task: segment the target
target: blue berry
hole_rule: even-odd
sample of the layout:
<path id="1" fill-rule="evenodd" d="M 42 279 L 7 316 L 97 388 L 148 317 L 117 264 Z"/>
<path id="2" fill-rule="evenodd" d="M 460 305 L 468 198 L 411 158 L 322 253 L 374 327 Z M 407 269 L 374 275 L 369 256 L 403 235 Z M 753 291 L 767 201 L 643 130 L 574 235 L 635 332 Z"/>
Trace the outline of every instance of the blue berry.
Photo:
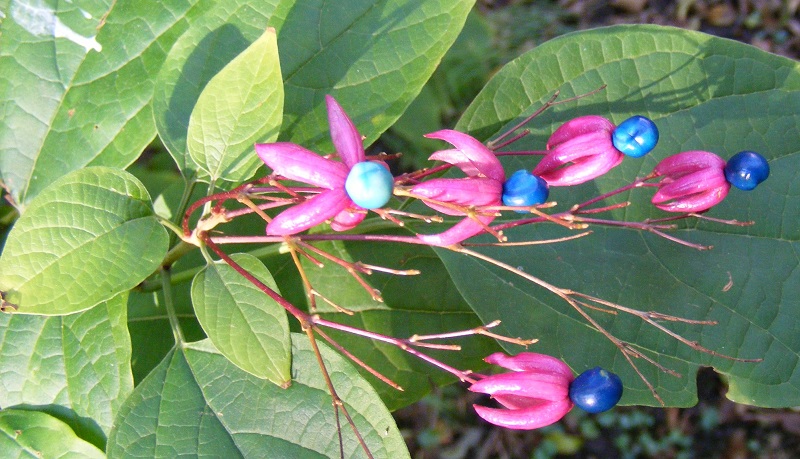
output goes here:
<path id="1" fill-rule="evenodd" d="M 513 174 L 503 185 L 502 201 L 505 206 L 531 206 L 543 203 L 547 200 L 549 193 L 548 185 L 545 180 L 524 170 L 519 170 Z M 528 213 L 523 210 L 518 210 L 517 213 Z"/>
<path id="2" fill-rule="evenodd" d="M 616 149 L 628 156 L 636 158 L 644 156 L 652 150 L 657 144 L 659 137 L 658 129 L 653 121 L 645 117 L 637 115 L 627 119 L 618 125 L 613 132 L 612 137 L 613 144 Z"/>
<path id="3" fill-rule="evenodd" d="M 615 406 L 619 401 L 622 395 L 623 387 L 620 379 L 617 375 L 599 367 L 595 367 L 582 373 L 570 384 L 569 391 L 569 396 L 572 402 L 585 411 L 592 413 L 599 413 L 607 410 Z"/>
<path id="4" fill-rule="evenodd" d="M 383 166 L 376 162 L 360 162 L 353 166 L 348 175 L 345 184 L 345 190 L 352 201 L 357 205 L 365 209 L 376 209 L 382 207 L 388 202 L 392 195 L 394 182 L 393 177 L 389 171 Z"/>
<path id="5" fill-rule="evenodd" d="M 764 157 L 756 152 L 748 151 L 743 151 L 738 153 L 729 159 L 724 169 L 726 180 L 732 185 L 742 190 L 748 191 L 753 189 L 760 183 L 768 178 L 770 171 L 769 165 Z"/>

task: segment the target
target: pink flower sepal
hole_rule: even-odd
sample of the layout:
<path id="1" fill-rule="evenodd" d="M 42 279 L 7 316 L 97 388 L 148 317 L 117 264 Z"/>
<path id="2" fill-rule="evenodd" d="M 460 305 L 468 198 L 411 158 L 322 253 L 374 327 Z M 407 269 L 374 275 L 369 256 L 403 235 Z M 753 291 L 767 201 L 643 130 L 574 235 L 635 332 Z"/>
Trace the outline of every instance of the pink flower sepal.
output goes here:
<path id="1" fill-rule="evenodd" d="M 433 153 L 428 159 L 442 161 L 454 165 L 463 171 L 468 177 L 456 179 L 432 179 L 413 186 L 410 191 L 415 195 L 422 197 L 425 204 L 442 213 L 449 215 L 466 215 L 463 211 L 440 203 L 451 204 L 462 207 L 501 206 L 502 188 L 505 176 L 502 166 L 496 156 L 481 142 L 466 134 L 453 130 L 439 130 L 424 137 L 448 141 L 455 149 L 444 150 Z M 458 243 L 483 231 L 488 224 L 495 219 L 494 213 L 482 215 L 478 212 L 473 218 L 468 217 L 442 233 L 417 236 L 425 243 L 438 246 L 448 246 Z"/>
<path id="2" fill-rule="evenodd" d="M 598 116 L 582 116 L 566 122 L 553 132 L 546 147 L 549 151 L 534 169 L 533 174 L 542 178 L 551 186 L 568 186 L 580 184 L 600 176 L 617 166 L 624 159 L 624 154 L 615 148 L 612 139 L 615 125 L 605 118 Z"/>
<path id="3" fill-rule="evenodd" d="M 279 213 L 267 226 L 267 235 L 291 235 L 301 232 L 328 220 L 332 220 L 331 227 L 337 231 L 344 231 L 355 227 L 366 217 L 366 210 L 354 204 L 345 189 L 345 183 L 352 168 L 357 164 L 366 161 L 365 154 L 361 137 L 351 120 L 334 98 L 328 95 L 326 101 L 331 137 L 336 151 L 342 162 L 325 158 L 296 144 L 285 142 L 266 144 L 256 144 L 255 149 L 258 155 L 275 174 L 293 180 L 319 187 L 323 190 L 318 194 Z M 383 162 L 377 162 L 384 167 L 388 168 Z"/>
<path id="4" fill-rule="evenodd" d="M 497 365 L 512 371 L 487 377 L 473 384 L 468 390 L 490 395 L 506 409 L 490 408 L 478 405 L 474 405 L 477 414 L 486 421 L 499 426 L 512 429 L 527 430 L 543 427 L 556 422 L 572 409 L 573 404 L 569 397 L 569 386 L 574 378 L 571 370 L 564 362 L 551 356 L 534 353 L 521 353 L 512 357 L 501 353 L 495 353 L 484 359 L 488 363 Z"/>
<path id="5" fill-rule="evenodd" d="M 728 193 L 730 186 L 725 177 L 724 170 L 726 162 L 715 154 L 704 151 L 687 151 L 666 158 L 659 162 L 653 171 L 653 175 L 663 177 L 658 184 L 658 190 L 651 200 L 654 205 L 660 209 L 671 212 L 701 212 L 709 209 L 723 200 Z"/>

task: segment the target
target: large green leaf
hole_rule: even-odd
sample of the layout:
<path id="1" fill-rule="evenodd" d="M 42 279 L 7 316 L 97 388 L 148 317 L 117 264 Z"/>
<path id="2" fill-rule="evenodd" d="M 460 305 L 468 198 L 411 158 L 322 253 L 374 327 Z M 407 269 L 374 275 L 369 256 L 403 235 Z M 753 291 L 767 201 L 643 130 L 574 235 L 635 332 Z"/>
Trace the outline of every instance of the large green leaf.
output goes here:
<path id="1" fill-rule="evenodd" d="M 22 207 L 58 177 L 88 165 L 123 167 L 134 161 L 154 136 L 155 130 L 150 105 L 155 77 L 171 45 L 186 28 L 190 18 L 198 15 L 213 2 L 197 0 L 171 0 L 159 2 L 117 2 L 106 0 L 95 0 L 76 3 L 51 0 L 12 1 L 0 29 L 0 99 L 8 101 L 0 125 L 0 177 L 9 188 L 13 199 Z"/>
<path id="2" fill-rule="evenodd" d="M 416 2 L 401 0 L 353 0 L 345 2 L 331 2 L 323 0 L 285 2 L 279 6 L 269 24 L 278 30 L 280 59 L 285 83 L 286 110 L 281 135 L 283 139 L 328 151 L 332 147 L 329 139 L 324 99 L 325 94 L 333 95 L 351 117 L 369 145 L 398 118 L 419 92 L 459 33 L 475 0 L 428 0 Z"/>
<path id="3" fill-rule="evenodd" d="M 40 314 L 67 314 L 89 308 L 135 286 L 157 269 L 166 252 L 168 240 L 165 230 L 154 217 L 149 195 L 140 182 L 125 171 L 102 167 L 91 167 L 74 172 L 55 182 L 32 201 L 28 209 L 16 223 L 8 237 L 0 261 L 0 288 L 7 301 L 17 306 L 20 312 Z"/>
<path id="4" fill-rule="evenodd" d="M 18 405 L 38 406 L 66 421 L 84 438 L 102 447 L 120 406 L 134 388 L 130 365 L 131 344 L 126 325 L 125 293 L 81 313 L 58 317 L 6 314 L 0 315 L 0 388 L 0 406 L 5 408 Z"/>
<path id="5" fill-rule="evenodd" d="M 565 96 L 587 92 L 605 83 L 608 89 L 578 102 L 553 108 L 529 124 L 533 135 L 513 146 L 515 150 L 543 149 L 548 135 L 561 123 L 580 114 L 599 114 L 617 123 L 635 113 L 653 118 L 661 132 L 661 141 L 652 154 L 642 159 L 626 159 L 620 167 L 589 184 L 553 190 L 551 197 L 565 210 L 572 204 L 613 189 L 649 172 L 658 160 L 670 154 L 693 149 L 711 150 L 727 158 L 745 148 L 759 151 L 771 161 L 772 177 L 750 194 L 733 189 L 725 201 L 708 214 L 714 217 L 756 221 L 754 226 L 742 227 L 706 222 L 689 222 L 673 235 L 701 244 L 714 245 L 713 251 L 700 252 L 639 231 L 597 228 L 592 236 L 558 245 L 480 249 L 485 253 L 557 285 L 637 308 L 720 322 L 715 326 L 664 324 L 707 347 L 735 357 L 765 359 L 760 363 L 734 362 L 697 352 L 631 317 L 590 311 L 605 327 L 663 365 L 683 373 L 683 378 L 669 377 L 640 360 L 643 371 L 669 405 L 689 405 L 696 402 L 694 374 L 699 365 L 710 365 L 727 377 L 731 400 L 765 406 L 791 406 L 800 404 L 800 334 L 800 290 L 798 209 L 791 201 L 798 192 L 800 65 L 743 44 L 686 31 L 650 26 L 633 26 L 600 29 L 568 35 L 536 48 L 503 68 L 468 109 L 458 126 L 485 141 L 520 121 L 560 89 Z M 516 276 L 460 255 L 439 251 L 449 271 L 470 305 L 485 320 L 501 318 L 508 334 L 541 338 L 540 349 L 564 358 L 577 372 L 598 364 L 621 374 L 626 386 L 625 403 L 655 403 L 652 397 L 613 345 L 592 329 L 560 299 Z M 632 200 L 631 207 L 608 214 L 608 218 L 635 220 L 666 216 L 648 203 L 653 191 L 635 189 L 616 200 Z M 566 234 L 562 229 L 539 225 L 507 232 L 511 240 L 542 239 Z M 506 161 L 507 170 L 533 167 L 531 159 Z"/>
<path id="6" fill-rule="evenodd" d="M 109 438 L 108 457 L 174 457 L 179 456 L 300 458 L 341 457 L 336 432 L 337 426 L 329 395 L 307 337 L 303 335 L 293 335 L 292 385 L 286 390 L 243 371 L 229 362 L 207 340 L 174 350 L 137 388 L 126 402 Z M 334 385 L 374 456 L 396 458 L 409 457 L 401 436 L 390 414 L 367 382 L 342 357 L 319 344 Z M 343 421 L 344 457 L 366 457 L 346 422 Z"/>
<path id="7" fill-rule="evenodd" d="M 332 302 L 355 312 L 352 316 L 338 312 L 323 300 L 317 299 L 318 310 L 327 319 L 340 323 L 399 338 L 471 329 L 482 324 L 462 298 L 436 255 L 429 248 L 405 244 L 346 242 L 314 244 L 320 249 L 351 262 L 357 261 L 402 270 L 419 270 L 421 274 L 414 276 L 393 275 L 376 271 L 370 276 L 364 276 L 371 287 L 380 291 L 384 302 L 378 302 L 343 268 L 329 262 L 323 269 L 304 261 L 303 266 L 313 288 Z M 402 387 L 404 391 L 398 391 L 366 372 L 362 372 L 373 385 L 389 408 L 394 410 L 418 400 L 430 391 L 432 384 L 446 384 L 456 381 L 455 377 L 430 365 L 394 346 L 346 333 L 325 329 L 329 334 L 349 351 Z M 462 346 L 462 351 L 420 350 L 462 370 L 479 368 L 482 364 L 481 359 L 498 349 L 494 341 L 484 337 L 473 336 L 459 339 L 431 341 L 438 344 L 456 344 Z M 297 305 L 307 305 L 307 297 L 298 280 L 293 263 L 289 259 L 287 264 L 273 270 L 285 297 Z"/>
<path id="8" fill-rule="evenodd" d="M 217 349 L 240 368 L 258 377 L 267 379 L 279 385 L 289 384 L 291 363 L 289 325 L 285 310 L 225 262 L 219 261 L 208 266 L 195 277 L 192 286 L 192 300 L 198 320 Z M 257 258 L 246 254 L 235 254 L 231 257 L 238 264 L 275 291 L 279 292 L 270 273 Z"/>
<path id="9" fill-rule="evenodd" d="M 280 0 L 252 2 L 248 0 L 218 2 L 212 9 L 192 23 L 187 31 L 178 39 L 170 50 L 157 79 L 153 102 L 153 111 L 160 138 L 184 174 L 190 174 L 196 165 L 187 159 L 186 138 L 191 114 L 199 97 L 209 80 L 264 33 L 269 18 Z"/>
<path id="10" fill-rule="evenodd" d="M 34 458 L 73 458 L 78 459 L 105 458 L 103 451 L 76 436 L 69 426 L 49 414 L 34 411 L 7 409 L 0 412 L 0 444 L 0 448 L 3 452 L 5 457 Z"/>
<path id="11" fill-rule="evenodd" d="M 261 163 L 253 148 L 255 141 L 269 142 L 277 139 L 283 111 L 283 90 L 275 30 L 269 27 L 263 35 L 213 77 L 204 88 L 191 115 L 187 135 L 187 148 L 191 159 L 213 182 L 219 179 L 238 183 L 252 176 Z"/>

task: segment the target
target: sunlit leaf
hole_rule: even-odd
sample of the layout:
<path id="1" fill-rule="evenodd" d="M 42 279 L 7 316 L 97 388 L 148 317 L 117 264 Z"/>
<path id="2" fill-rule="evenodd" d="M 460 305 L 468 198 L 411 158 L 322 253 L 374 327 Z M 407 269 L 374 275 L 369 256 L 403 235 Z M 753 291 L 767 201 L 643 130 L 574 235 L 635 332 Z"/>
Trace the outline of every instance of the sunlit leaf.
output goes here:
<path id="1" fill-rule="evenodd" d="M 95 444 L 102 444 L 123 401 L 134 388 L 130 365 L 131 343 L 127 328 L 125 307 L 126 295 L 122 294 L 91 309 L 80 313 L 57 317 L 11 314 L 0 314 L 0 388 L 0 405 L 4 408 L 20 405 L 38 406 L 58 414 L 62 420 L 69 419 L 70 426 L 85 439 L 91 438 Z"/>
<path id="2" fill-rule="evenodd" d="M 156 81 L 153 103 L 153 111 L 160 138 L 184 174 L 191 174 L 196 166 L 187 156 L 186 139 L 190 116 L 201 93 L 210 79 L 264 33 L 267 22 L 280 0 L 259 1 L 238 0 L 219 2 L 203 16 L 192 22 L 189 28 L 175 43 L 170 50 Z"/>
<path id="3" fill-rule="evenodd" d="M 139 181 L 125 171 L 102 167 L 93 167 L 74 172 L 55 182 L 32 201 L 28 209 L 16 223 L 9 235 L 0 258 L 0 289 L 4 294 L 4 299 L 17 307 L 20 312 L 42 314 L 66 314 L 87 309 L 135 286 L 157 269 L 167 250 L 167 232 L 154 217 L 149 195 Z"/>
<path id="4" fill-rule="evenodd" d="M 210 80 L 201 93 L 190 118 L 187 136 L 187 148 L 192 161 L 214 181 L 221 179 L 237 183 L 251 177 L 261 162 L 253 150 L 253 143 L 274 141 L 277 137 L 283 112 L 283 90 L 275 30 L 269 28 L 262 36 L 228 64 Z"/>
<path id="5" fill-rule="evenodd" d="M 290 377 L 291 355 L 288 320 L 284 309 L 225 262 L 219 261 L 208 266 L 195 277 L 192 287 L 192 300 L 198 319 L 215 347 L 237 366 L 258 377 L 267 379 L 279 385 L 288 384 Z M 244 254 L 233 254 L 232 259 L 262 282 L 279 293 L 271 274 L 257 258 Z"/>
<path id="6" fill-rule="evenodd" d="M 218 457 L 261 456 L 266 452 L 272 457 L 341 457 L 336 431 L 337 426 L 329 394 L 306 335 L 293 335 L 292 384 L 287 390 L 243 371 L 228 361 L 206 340 L 173 351 L 136 389 L 125 405 L 109 438 L 108 457 L 175 457 L 181 455 Z M 409 458 L 404 442 L 391 416 L 371 387 L 342 357 L 319 344 L 333 383 L 374 457 Z M 342 419 L 343 457 L 366 457 L 347 423 Z"/>
<path id="7" fill-rule="evenodd" d="M 333 95 L 352 118 L 369 145 L 398 118 L 419 92 L 459 33 L 475 0 L 437 0 L 421 2 L 409 2 L 402 0 L 353 0 L 345 2 L 331 2 L 323 0 L 312 0 L 280 4 L 269 24 L 277 29 L 281 64 L 284 77 L 286 103 L 281 138 L 311 147 L 318 146 L 320 151 L 331 151 L 324 100 L 326 94 Z"/>
<path id="8" fill-rule="evenodd" d="M 67 173 L 90 165 L 124 167 L 134 161 L 153 138 L 155 131 L 150 105 L 155 78 L 170 46 L 186 28 L 190 19 L 200 14 L 213 2 L 204 0 L 169 0 L 157 2 L 120 2 L 97 0 L 72 3 L 40 0 L 13 0 L 0 27 L 0 98 L 9 102 L 0 121 L 0 176 L 18 205 L 24 209 L 30 200 L 56 179 Z"/>

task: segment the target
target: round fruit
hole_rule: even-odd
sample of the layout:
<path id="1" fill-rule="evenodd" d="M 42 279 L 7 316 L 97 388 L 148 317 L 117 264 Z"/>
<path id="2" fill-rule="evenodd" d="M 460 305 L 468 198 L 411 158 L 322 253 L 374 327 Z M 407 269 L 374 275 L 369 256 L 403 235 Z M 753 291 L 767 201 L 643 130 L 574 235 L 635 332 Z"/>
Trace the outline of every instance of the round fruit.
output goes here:
<path id="1" fill-rule="evenodd" d="M 636 158 L 643 156 L 650 152 L 658 142 L 659 136 L 658 129 L 653 121 L 643 116 L 637 115 L 627 119 L 618 125 L 613 132 L 612 137 L 613 144 L 616 149 L 628 156 Z"/>
<path id="2" fill-rule="evenodd" d="M 502 201 L 505 206 L 524 206 L 528 207 L 543 203 L 547 200 L 549 193 L 548 185 L 545 180 L 524 170 L 519 170 L 513 174 L 503 185 Z M 518 213 L 528 213 L 523 210 L 517 210 Z"/>
<path id="3" fill-rule="evenodd" d="M 753 189 L 760 183 L 768 178 L 770 171 L 769 164 L 763 156 L 755 152 L 749 151 L 743 151 L 738 153 L 729 159 L 724 169 L 726 180 L 732 185 L 742 190 L 748 191 Z"/>
<path id="4" fill-rule="evenodd" d="M 394 182 L 392 175 L 384 166 L 376 162 L 359 162 L 352 167 L 346 179 L 345 188 L 347 194 L 355 204 L 365 209 L 376 209 L 385 205 L 389 200 L 392 194 Z"/>
<path id="5" fill-rule="evenodd" d="M 585 411 L 592 413 L 599 413 L 607 410 L 615 406 L 619 401 L 622 395 L 623 388 L 621 380 L 617 375 L 599 367 L 595 367 L 582 373 L 570 384 L 569 391 L 569 396 L 572 402 Z"/>

